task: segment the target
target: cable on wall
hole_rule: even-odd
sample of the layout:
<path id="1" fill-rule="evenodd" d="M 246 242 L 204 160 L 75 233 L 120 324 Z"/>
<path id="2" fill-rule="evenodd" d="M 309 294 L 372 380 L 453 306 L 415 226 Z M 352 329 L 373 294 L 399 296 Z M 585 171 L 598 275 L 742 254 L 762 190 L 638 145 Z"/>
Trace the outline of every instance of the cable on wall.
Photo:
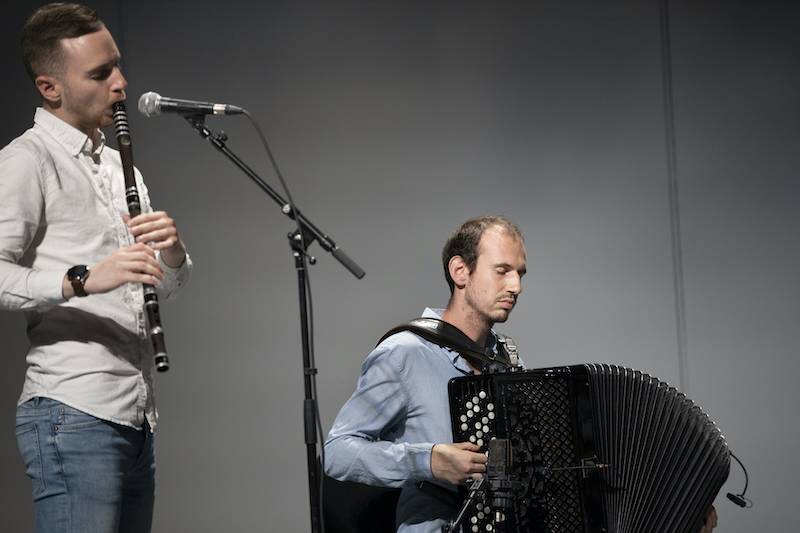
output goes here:
<path id="1" fill-rule="evenodd" d="M 672 72 L 670 27 L 669 20 L 669 0 L 659 0 L 659 13 L 660 27 L 663 105 L 664 109 L 670 220 L 675 310 L 679 360 L 680 390 L 689 396 L 688 358 L 687 350 L 685 307 L 680 224 L 680 214 L 678 196 L 678 184 Z"/>

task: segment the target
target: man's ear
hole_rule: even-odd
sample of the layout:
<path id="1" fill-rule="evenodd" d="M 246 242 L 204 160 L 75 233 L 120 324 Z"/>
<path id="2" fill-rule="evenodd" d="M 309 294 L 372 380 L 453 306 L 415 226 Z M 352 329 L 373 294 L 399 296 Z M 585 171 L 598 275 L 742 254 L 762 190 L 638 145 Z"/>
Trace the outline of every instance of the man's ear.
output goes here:
<path id="1" fill-rule="evenodd" d="M 450 275 L 454 282 L 456 288 L 463 289 L 465 286 L 470 274 L 470 270 L 462 257 L 457 255 L 451 258 L 448 265 Z"/>
<path id="2" fill-rule="evenodd" d="M 42 95 L 43 99 L 52 107 L 59 107 L 61 103 L 63 87 L 61 83 L 55 78 L 51 76 L 41 75 L 35 79 L 35 85 Z"/>

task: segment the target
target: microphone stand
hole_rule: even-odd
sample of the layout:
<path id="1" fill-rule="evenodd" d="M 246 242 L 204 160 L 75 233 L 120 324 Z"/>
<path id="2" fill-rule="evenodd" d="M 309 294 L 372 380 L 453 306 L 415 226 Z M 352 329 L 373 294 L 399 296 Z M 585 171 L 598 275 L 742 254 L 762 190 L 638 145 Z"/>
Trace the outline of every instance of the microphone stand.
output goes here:
<path id="1" fill-rule="evenodd" d="M 205 125 L 203 113 L 180 113 L 200 135 L 208 140 L 246 174 L 280 206 L 283 213 L 297 222 L 299 228 L 288 235 L 289 243 L 295 262 L 295 267 L 297 271 L 300 309 L 305 395 L 303 408 L 305 441 L 307 452 L 307 461 L 312 533 L 322 533 L 322 517 L 320 501 L 320 483 L 321 477 L 320 466 L 317 460 L 317 446 L 318 440 L 316 422 L 317 403 L 314 396 L 316 368 L 311 366 L 311 349 L 313 342 L 310 332 L 310 312 L 308 304 L 307 283 L 305 260 L 306 256 L 313 265 L 317 260 L 307 253 L 307 247 L 316 240 L 324 250 L 329 252 L 346 268 L 360 280 L 366 273 L 343 252 L 337 247 L 333 240 L 319 230 L 292 205 L 288 203 L 241 160 L 226 147 L 227 135 L 223 132 L 215 136 L 211 130 Z"/>
<path id="2" fill-rule="evenodd" d="M 450 533 L 457 532 L 463 521 L 469 508 L 473 505 L 479 496 L 483 496 L 486 490 L 487 490 L 485 478 L 481 478 L 474 481 L 471 485 L 467 496 L 463 502 L 458 514 L 454 519 L 449 522 L 442 525 L 441 530 L 442 533 Z"/>

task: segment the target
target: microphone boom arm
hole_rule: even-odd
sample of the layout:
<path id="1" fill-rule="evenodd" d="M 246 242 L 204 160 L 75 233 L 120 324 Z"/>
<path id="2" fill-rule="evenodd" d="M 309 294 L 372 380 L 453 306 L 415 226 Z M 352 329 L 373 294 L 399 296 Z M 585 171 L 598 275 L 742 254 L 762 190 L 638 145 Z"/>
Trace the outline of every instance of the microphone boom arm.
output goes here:
<path id="1" fill-rule="evenodd" d="M 180 113 L 198 133 L 224 154 L 235 164 L 277 203 L 281 206 L 281 211 L 290 218 L 297 222 L 302 233 L 302 241 L 305 246 L 304 254 L 313 241 L 317 240 L 322 248 L 333 255 L 338 261 L 358 279 L 364 278 L 365 272 L 336 245 L 334 241 L 322 232 L 307 219 L 298 209 L 287 202 L 259 176 L 231 151 L 227 147 L 225 143 L 227 137 L 222 133 L 215 136 L 211 130 L 207 127 L 203 120 L 204 116 L 198 113 Z"/>

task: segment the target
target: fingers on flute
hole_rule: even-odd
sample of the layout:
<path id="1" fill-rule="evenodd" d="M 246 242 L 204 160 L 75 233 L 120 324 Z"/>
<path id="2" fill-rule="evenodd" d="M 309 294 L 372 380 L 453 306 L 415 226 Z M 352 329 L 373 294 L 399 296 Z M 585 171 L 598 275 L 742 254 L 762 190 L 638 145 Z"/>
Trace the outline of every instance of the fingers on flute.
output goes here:
<path id="1" fill-rule="evenodd" d="M 151 248 L 143 244 L 138 244 L 116 250 L 102 261 L 90 268 L 90 274 L 86 281 L 85 287 L 88 293 L 101 293 L 110 291 L 128 282 L 145 283 L 155 285 L 163 278 L 163 272 Z"/>

